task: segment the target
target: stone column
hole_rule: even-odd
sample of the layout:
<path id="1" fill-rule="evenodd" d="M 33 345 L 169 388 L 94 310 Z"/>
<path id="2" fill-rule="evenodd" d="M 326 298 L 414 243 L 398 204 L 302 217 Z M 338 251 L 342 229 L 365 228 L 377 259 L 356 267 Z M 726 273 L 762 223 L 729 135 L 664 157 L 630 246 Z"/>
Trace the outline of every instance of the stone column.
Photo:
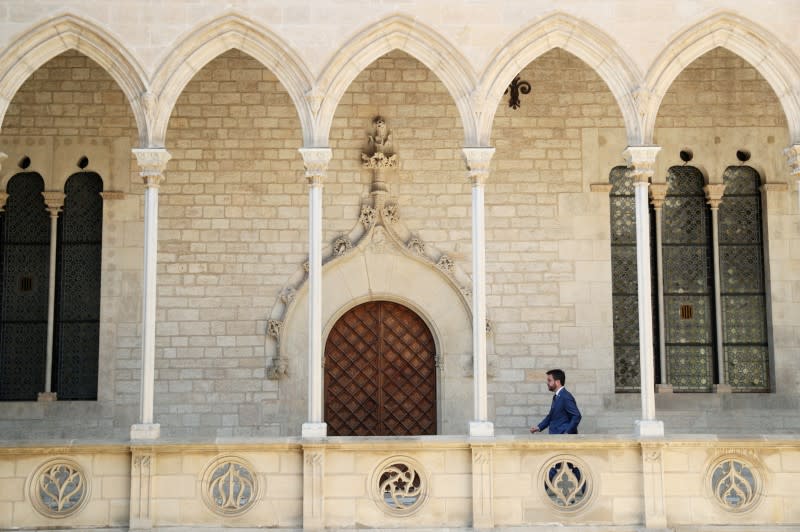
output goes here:
<path id="1" fill-rule="evenodd" d="M 463 151 L 472 185 L 472 301 L 473 363 L 474 395 L 474 420 L 469 423 L 469 436 L 491 437 L 494 435 L 493 423 L 488 419 L 487 364 L 486 320 L 485 223 L 484 191 L 489 173 L 489 166 L 495 149 L 490 147 L 479 147 L 475 148 L 464 148 Z"/>
<path id="2" fill-rule="evenodd" d="M 716 340 L 717 365 L 719 382 L 714 387 L 716 392 L 730 392 L 731 388 L 727 383 L 726 367 L 723 344 L 722 309 L 721 298 L 721 283 L 719 252 L 719 225 L 718 221 L 719 207 L 722 201 L 725 184 L 709 184 L 704 187 L 708 204 L 711 210 L 712 218 L 713 273 L 714 277 L 714 299 L 716 311 L 715 316 Z"/>
<path id="3" fill-rule="evenodd" d="M 45 201 L 46 207 L 50 215 L 50 243 L 48 297 L 48 314 L 46 348 L 45 383 L 45 391 L 38 394 L 38 401 L 55 401 L 57 396 L 52 387 L 52 373 L 53 357 L 56 279 L 57 231 L 58 216 L 64 206 L 65 194 L 59 191 L 46 191 L 41 193 Z"/>
<path id="4" fill-rule="evenodd" d="M 159 187 L 164 178 L 164 170 L 171 156 L 164 148 L 159 149 L 132 149 L 140 168 L 140 174 L 145 184 L 144 199 L 144 252 L 141 342 L 142 346 L 142 365 L 140 411 L 140 423 L 132 425 L 130 436 L 132 440 L 158 439 L 160 432 L 160 425 L 153 422 L 154 374 L 156 323 L 156 282 L 158 219 L 158 195 Z"/>
<path id="5" fill-rule="evenodd" d="M 651 203 L 655 212 L 655 221 L 657 280 L 658 316 L 659 342 L 659 354 L 661 373 L 661 383 L 657 386 L 658 392 L 671 392 L 673 387 L 669 384 L 669 379 L 666 356 L 664 297 L 662 230 L 662 209 L 668 187 L 667 183 L 651 183 L 649 189 Z"/>
<path id="6" fill-rule="evenodd" d="M 649 182 L 654 172 L 656 157 L 660 150 L 659 146 L 629 146 L 623 153 L 634 179 L 636 232 L 637 266 L 640 364 L 642 419 L 636 421 L 636 433 L 640 436 L 664 436 L 663 422 L 655 419 L 655 395 L 652 311 L 650 252 L 650 237 L 648 203 L 648 192 Z"/>
<path id="7" fill-rule="evenodd" d="M 791 175 L 797 177 L 796 182 L 798 197 L 798 211 L 800 211 L 800 144 L 794 144 L 784 150 L 784 153 L 787 157 L 790 168 Z"/>
<path id="8" fill-rule="evenodd" d="M 321 318 L 322 298 L 322 199 L 323 180 L 327 175 L 327 167 L 332 155 L 331 148 L 303 148 L 299 149 L 303 158 L 309 187 L 309 272 L 308 285 L 309 289 L 308 302 L 309 306 L 308 395 L 308 421 L 302 425 L 302 438 L 324 438 L 327 434 L 327 426 L 323 419 L 322 328 Z"/>

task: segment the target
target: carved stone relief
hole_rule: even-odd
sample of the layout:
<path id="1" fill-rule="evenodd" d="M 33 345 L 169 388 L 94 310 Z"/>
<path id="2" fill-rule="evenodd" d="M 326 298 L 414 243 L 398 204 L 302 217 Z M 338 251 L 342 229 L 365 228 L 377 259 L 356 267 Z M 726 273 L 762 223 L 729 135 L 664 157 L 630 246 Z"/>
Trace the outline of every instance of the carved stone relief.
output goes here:
<path id="1" fill-rule="evenodd" d="M 89 497 L 89 484 L 88 479 L 81 467 L 74 461 L 64 458 L 56 458 L 45 463 L 38 468 L 32 476 L 29 485 L 29 498 L 36 511 L 47 517 L 54 518 L 63 518 L 77 513 L 85 504 Z"/>
<path id="2" fill-rule="evenodd" d="M 234 516 L 242 514 L 250 509 L 257 498 L 258 490 L 257 477 L 252 466 L 243 459 L 233 456 L 226 456 L 215 459 L 203 472 L 201 492 L 206 506 L 214 513 L 224 516 Z"/>
<path id="3" fill-rule="evenodd" d="M 424 468 L 415 460 L 406 456 L 396 456 L 385 460 L 373 471 L 371 485 L 372 495 L 381 510 L 391 515 L 402 517 L 414 514 L 421 508 L 427 497 L 428 483 Z"/>
<path id="4" fill-rule="evenodd" d="M 593 479 L 589 467 L 579 459 L 573 456 L 562 455 L 551 458 L 539 472 L 539 484 L 542 488 L 543 497 L 554 509 L 564 512 L 571 512 L 579 510 L 588 505 L 592 497 L 593 491 Z"/>
<path id="5" fill-rule="evenodd" d="M 759 465 L 755 457 L 749 456 L 747 452 L 733 450 L 722 454 L 712 461 L 707 472 L 706 484 L 710 487 L 713 500 L 724 510 L 730 512 L 746 512 L 754 508 L 760 502 L 763 490 L 763 483 Z"/>

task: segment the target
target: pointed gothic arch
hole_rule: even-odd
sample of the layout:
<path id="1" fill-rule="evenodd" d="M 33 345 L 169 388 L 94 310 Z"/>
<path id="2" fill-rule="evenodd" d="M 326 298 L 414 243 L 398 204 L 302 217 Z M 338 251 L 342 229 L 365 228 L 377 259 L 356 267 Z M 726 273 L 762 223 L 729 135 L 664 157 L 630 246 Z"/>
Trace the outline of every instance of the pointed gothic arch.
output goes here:
<path id="1" fill-rule="evenodd" d="M 111 76 L 125 95 L 132 109 L 141 143 L 147 138 L 149 125 L 147 119 L 144 100 L 148 89 L 144 71 L 132 54 L 128 52 L 122 43 L 107 32 L 89 21 L 70 14 L 66 14 L 45 21 L 24 31 L 0 57 L 0 125 L 12 99 L 21 86 L 34 72 L 51 59 L 68 50 L 75 50 L 93 60 Z"/>
<path id="2" fill-rule="evenodd" d="M 676 36 L 654 62 L 648 72 L 646 79 L 649 94 L 643 108 L 643 143 L 652 143 L 656 120 L 661 103 L 672 84 L 686 66 L 714 48 L 722 47 L 739 56 L 753 66 L 772 88 L 780 102 L 787 120 L 791 143 L 800 142 L 800 97 L 797 93 L 798 77 L 800 70 L 800 60 L 773 35 L 753 22 L 732 13 L 719 13 L 696 23 Z"/>
<path id="3" fill-rule="evenodd" d="M 168 123 L 175 104 L 186 86 L 198 71 L 219 55 L 235 48 L 255 59 L 274 74 L 292 99 L 300 121 L 305 145 L 310 145 L 313 128 L 313 114 L 308 102 L 308 95 L 312 82 L 311 74 L 301 59 L 283 39 L 276 34 L 236 14 L 227 14 L 195 29 L 174 48 L 160 66 L 153 79 L 153 92 L 157 98 L 153 120 L 154 124 L 150 145 L 164 146 Z"/>
<path id="4" fill-rule="evenodd" d="M 576 56 L 594 70 L 607 85 L 619 106 L 626 127 L 628 142 L 637 145 L 641 130 L 634 93 L 641 83 L 641 75 L 635 64 L 612 38 L 594 26 L 566 14 L 559 13 L 547 17 L 518 32 L 500 46 L 485 70 L 481 80 L 480 95 L 481 109 L 478 127 L 480 145 L 488 145 L 498 102 L 513 78 L 530 63 L 553 48 L 560 48 Z"/>
<path id="5" fill-rule="evenodd" d="M 474 114 L 471 104 L 471 94 L 477 78 L 468 61 L 457 52 L 457 48 L 432 29 L 407 16 L 397 15 L 376 22 L 355 35 L 328 63 L 319 79 L 316 96 L 321 100 L 316 126 L 315 145 L 327 145 L 332 121 L 340 100 L 356 77 L 374 61 L 393 50 L 403 51 L 421 62 L 436 75 L 448 90 L 458 110 L 464 131 L 466 145 L 474 145 L 476 138 Z"/>

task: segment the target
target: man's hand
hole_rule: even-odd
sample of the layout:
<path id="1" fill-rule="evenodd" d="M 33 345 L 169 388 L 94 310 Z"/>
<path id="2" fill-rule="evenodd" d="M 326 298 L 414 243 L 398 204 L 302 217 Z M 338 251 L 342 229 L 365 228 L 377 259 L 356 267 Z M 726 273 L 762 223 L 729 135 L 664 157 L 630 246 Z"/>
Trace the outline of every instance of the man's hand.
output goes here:
<path id="1" fill-rule="evenodd" d="M 534 426 L 530 428 L 530 433 L 533 433 L 540 432 L 540 430 L 538 426 Z"/>

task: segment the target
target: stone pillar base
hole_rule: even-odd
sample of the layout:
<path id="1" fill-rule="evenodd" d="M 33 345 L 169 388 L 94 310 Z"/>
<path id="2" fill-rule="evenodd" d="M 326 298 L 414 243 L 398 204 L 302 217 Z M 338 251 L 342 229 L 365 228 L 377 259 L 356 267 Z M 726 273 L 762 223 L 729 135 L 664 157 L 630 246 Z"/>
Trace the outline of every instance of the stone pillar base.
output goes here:
<path id="1" fill-rule="evenodd" d="M 302 424 L 301 434 L 302 438 L 306 439 L 323 438 L 327 437 L 327 423 L 309 423 L 311 422 Z"/>
<path id="2" fill-rule="evenodd" d="M 494 437 L 494 430 L 492 422 L 484 421 L 470 421 L 469 424 L 469 437 Z"/>
<path id="3" fill-rule="evenodd" d="M 130 435 L 130 440 L 157 440 L 160 436 L 160 424 L 135 424 L 131 426 Z"/>
<path id="4" fill-rule="evenodd" d="M 732 388 L 730 385 L 726 384 L 715 384 L 714 383 L 713 388 L 714 393 L 723 394 L 728 394 L 732 393 Z"/>
<path id="5" fill-rule="evenodd" d="M 636 422 L 635 435 L 639 437 L 664 437 L 664 426 L 662 421 L 654 420 L 637 420 Z"/>
<path id="6" fill-rule="evenodd" d="M 671 384 L 657 384 L 656 387 L 656 392 L 659 394 L 669 394 L 673 393 L 673 385 Z"/>
<path id="7" fill-rule="evenodd" d="M 53 392 L 39 392 L 37 398 L 37 402 L 53 402 L 57 401 L 57 393 Z"/>

